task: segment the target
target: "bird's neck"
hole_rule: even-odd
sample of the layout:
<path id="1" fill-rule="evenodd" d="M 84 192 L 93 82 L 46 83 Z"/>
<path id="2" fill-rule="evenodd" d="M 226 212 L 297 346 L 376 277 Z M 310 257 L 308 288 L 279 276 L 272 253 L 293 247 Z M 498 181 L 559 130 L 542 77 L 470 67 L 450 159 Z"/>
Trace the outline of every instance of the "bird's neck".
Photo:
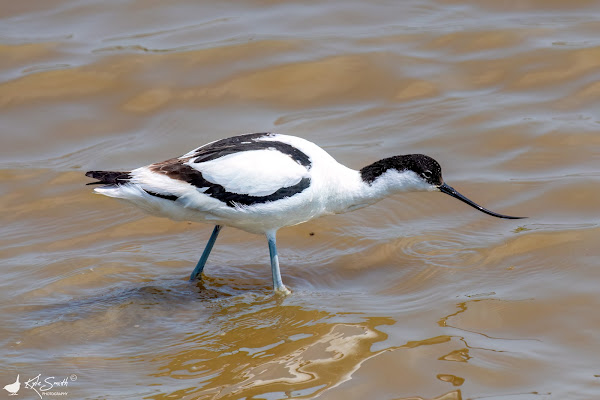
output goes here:
<path id="1" fill-rule="evenodd" d="M 342 172 L 335 175 L 340 179 L 333 185 L 338 200 L 335 205 L 335 209 L 333 212 L 340 213 L 355 210 L 375 203 L 395 193 L 427 190 L 422 181 L 411 171 L 399 171 L 396 169 L 385 167 L 380 160 L 363 168 L 358 171 L 345 167 Z"/>

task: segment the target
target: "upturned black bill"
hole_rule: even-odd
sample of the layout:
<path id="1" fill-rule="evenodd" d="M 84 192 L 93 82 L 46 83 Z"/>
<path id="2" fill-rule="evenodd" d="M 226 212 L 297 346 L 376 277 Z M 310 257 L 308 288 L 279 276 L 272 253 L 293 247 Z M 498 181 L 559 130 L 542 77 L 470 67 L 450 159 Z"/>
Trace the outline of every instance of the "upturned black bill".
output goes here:
<path id="1" fill-rule="evenodd" d="M 522 219 L 527 217 L 518 217 L 499 214 L 491 211 L 475 203 L 458 192 L 454 188 L 444 183 L 438 187 L 440 191 L 460 200 L 484 213 L 495 217 L 507 219 Z"/>

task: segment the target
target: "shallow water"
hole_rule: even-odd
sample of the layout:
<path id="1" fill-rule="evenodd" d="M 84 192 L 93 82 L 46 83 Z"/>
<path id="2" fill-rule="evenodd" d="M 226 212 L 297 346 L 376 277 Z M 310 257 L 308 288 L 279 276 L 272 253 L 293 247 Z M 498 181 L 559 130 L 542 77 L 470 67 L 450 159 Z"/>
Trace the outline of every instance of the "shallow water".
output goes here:
<path id="1" fill-rule="evenodd" d="M 0 211 L 3 220 L 0 229 L 0 388 L 21 376 L 20 398 L 39 398 L 24 382 L 38 376 L 68 383 L 50 390 L 68 393 L 44 398 L 103 399 L 281 399 L 285 398 L 364 399 L 600 399 L 599 239 L 600 235 L 600 4 L 596 1 L 435 1 L 306 3 L 292 2 L 200 3 L 193 1 L 62 1 L 48 2 L 0 2 Z M 92 169 L 127 169 L 177 156 L 211 140 L 251 131 L 272 131 L 300 136 L 318 143 L 341 162 L 356 169 L 384 156 L 419 152 L 435 157 L 442 164 L 446 181 L 474 200 L 499 213 L 529 216 L 526 220 L 496 220 L 438 192 L 399 195 L 353 213 L 327 217 L 278 232 L 283 279 L 294 294 L 284 298 L 271 294 L 266 239 L 229 228 L 223 231 L 207 264 L 205 281 L 197 286 L 186 281 L 213 227 L 150 217 L 125 204 L 92 194 L 84 171 Z"/>

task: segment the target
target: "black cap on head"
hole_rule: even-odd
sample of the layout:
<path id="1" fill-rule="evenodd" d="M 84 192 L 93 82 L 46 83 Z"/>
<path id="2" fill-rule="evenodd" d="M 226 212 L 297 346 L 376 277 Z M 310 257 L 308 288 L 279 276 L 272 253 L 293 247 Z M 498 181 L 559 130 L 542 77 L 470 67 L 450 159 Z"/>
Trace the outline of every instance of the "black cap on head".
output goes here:
<path id="1" fill-rule="evenodd" d="M 360 170 L 361 176 L 364 181 L 370 184 L 387 171 L 391 169 L 399 171 L 413 171 L 424 180 L 434 186 L 438 186 L 443 183 L 441 167 L 437 161 L 430 157 L 422 154 L 411 154 L 407 155 L 402 155 L 385 158 L 365 167 Z"/>
<path id="2" fill-rule="evenodd" d="M 527 217 L 516 217 L 496 213 L 485 208 L 477 204 L 461 194 L 443 181 L 441 168 L 438 162 L 431 157 L 421 154 L 409 154 L 385 158 L 365 167 L 360 170 L 361 177 L 366 183 L 370 184 L 387 171 L 391 169 L 399 171 L 412 171 L 422 179 L 442 192 L 447 194 L 475 208 L 484 213 L 498 218 L 513 219 L 519 219 Z"/>

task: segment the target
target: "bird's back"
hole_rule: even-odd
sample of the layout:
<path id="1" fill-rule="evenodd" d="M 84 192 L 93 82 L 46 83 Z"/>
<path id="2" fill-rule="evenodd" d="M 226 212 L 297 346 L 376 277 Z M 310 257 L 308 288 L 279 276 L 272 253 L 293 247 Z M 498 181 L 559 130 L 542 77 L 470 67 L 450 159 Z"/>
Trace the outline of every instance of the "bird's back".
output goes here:
<path id="1" fill-rule="evenodd" d="M 322 149 L 313 143 L 299 137 L 267 133 L 256 133 L 237 136 L 216 141 L 197 148 L 179 157 L 135 169 L 129 172 L 103 171 L 90 171 L 87 175 L 100 180 L 94 183 L 107 185 L 95 189 L 97 193 L 130 201 L 152 214 L 178 220 L 189 220 L 234 226 L 252 232 L 259 232 L 299 223 L 329 212 L 322 201 L 331 190 L 331 179 L 336 169 L 344 168 Z"/>

